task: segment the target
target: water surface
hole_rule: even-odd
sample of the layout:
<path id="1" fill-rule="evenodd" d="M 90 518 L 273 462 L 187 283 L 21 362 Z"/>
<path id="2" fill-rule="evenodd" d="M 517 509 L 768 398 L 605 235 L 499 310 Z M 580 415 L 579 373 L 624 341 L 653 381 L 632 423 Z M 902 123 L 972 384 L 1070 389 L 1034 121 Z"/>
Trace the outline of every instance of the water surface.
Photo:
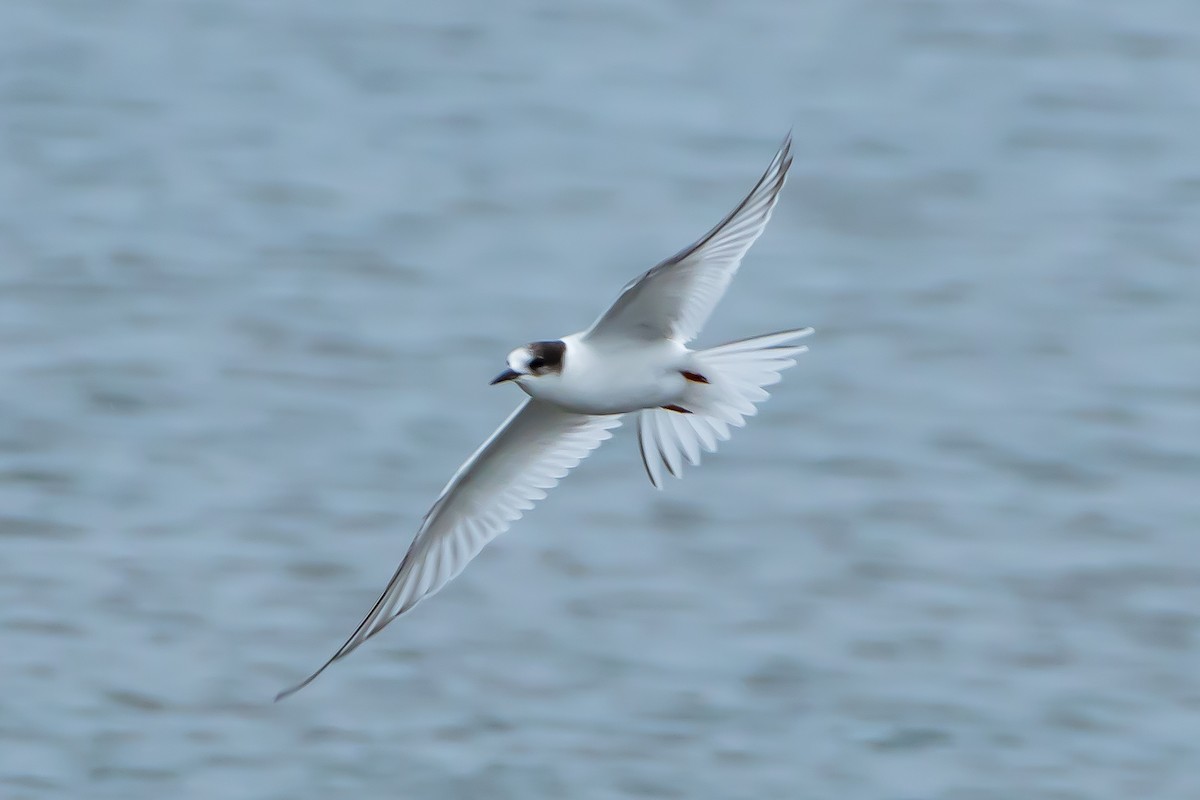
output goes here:
<path id="1" fill-rule="evenodd" d="M 1200 447 L 1200 13 L 1191 2 L 763 2 L 456 3 L 17 0 L 0 8 L 0 796 L 7 798 L 880 798 L 1192 798 L 1200 796 Z M 629 278 L 706 230 L 747 190 L 792 124 L 798 159 L 777 213 L 700 343 L 811 323 L 819 333 L 759 417 L 684 481 L 653 492 L 624 429 L 444 592 L 285 704 L 269 699 L 324 660 L 371 605 L 443 481 L 518 401 L 511 387 L 487 387 L 511 346 L 584 328 Z"/>

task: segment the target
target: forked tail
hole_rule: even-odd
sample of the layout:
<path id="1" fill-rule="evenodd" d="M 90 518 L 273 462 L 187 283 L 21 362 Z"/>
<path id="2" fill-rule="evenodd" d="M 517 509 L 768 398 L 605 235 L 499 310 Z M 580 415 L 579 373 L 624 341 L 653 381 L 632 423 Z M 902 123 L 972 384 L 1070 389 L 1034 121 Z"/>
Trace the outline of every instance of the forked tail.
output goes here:
<path id="1" fill-rule="evenodd" d="M 690 377 L 688 393 L 676 409 L 647 409 L 638 413 L 638 439 L 644 465 L 651 482 L 657 488 L 662 488 L 663 471 L 681 478 L 683 463 L 699 464 L 702 450 L 713 453 L 720 442 L 730 438 L 730 427 L 743 427 L 746 418 L 756 414 L 756 406 L 770 395 L 764 388 L 781 381 L 781 371 L 796 364 L 794 357 L 808 349 L 792 343 L 814 332 L 812 328 L 802 328 L 740 340 L 697 352 L 692 355 L 695 371 Z"/>

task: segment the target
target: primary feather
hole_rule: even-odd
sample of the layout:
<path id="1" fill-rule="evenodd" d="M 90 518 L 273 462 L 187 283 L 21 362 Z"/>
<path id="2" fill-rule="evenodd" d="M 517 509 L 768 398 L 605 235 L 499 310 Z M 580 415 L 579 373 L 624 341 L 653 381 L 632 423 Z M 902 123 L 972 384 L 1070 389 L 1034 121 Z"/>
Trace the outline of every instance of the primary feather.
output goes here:
<path id="1" fill-rule="evenodd" d="M 344 644 L 326 663 L 302 682 L 278 694 L 277 701 L 303 688 L 334 662 L 346 656 L 393 620 L 438 590 L 459 573 L 492 539 L 504 532 L 600 444 L 612 436 L 612 430 L 621 424 L 621 416 L 591 416 L 566 412 L 540 401 L 526 400 L 455 473 L 430 509 L 407 553 L 375 605 Z"/>
<path id="2" fill-rule="evenodd" d="M 584 335 L 585 339 L 627 338 L 638 339 L 670 338 L 685 344 L 696 337 L 710 316 L 736 273 L 745 254 L 766 228 L 791 165 L 791 138 L 789 134 L 763 175 L 742 202 L 701 239 L 651 269 L 627 285 L 614 303 Z"/>

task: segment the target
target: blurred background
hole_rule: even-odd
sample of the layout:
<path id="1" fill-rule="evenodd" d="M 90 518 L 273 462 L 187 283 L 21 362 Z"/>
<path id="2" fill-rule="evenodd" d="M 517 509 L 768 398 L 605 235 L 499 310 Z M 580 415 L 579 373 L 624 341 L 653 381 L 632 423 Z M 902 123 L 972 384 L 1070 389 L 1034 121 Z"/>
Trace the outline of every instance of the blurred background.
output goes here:
<path id="1" fill-rule="evenodd" d="M 0 798 L 967 798 L 1200 798 L 1200 218 L 1200 9 L 1191 0 L 821 0 L 412 3 L 382 0 L 17 0 L 0 6 Z M 443 592 L 285 704 L 270 699 L 325 660 L 371 606 L 444 481 L 519 400 L 516 389 L 487 387 L 511 346 L 585 328 L 629 279 L 703 233 L 748 191 L 791 126 L 797 163 L 771 224 L 699 344 L 811 323 L 811 348 L 746 430 L 661 494 L 650 488 L 626 428 Z"/>

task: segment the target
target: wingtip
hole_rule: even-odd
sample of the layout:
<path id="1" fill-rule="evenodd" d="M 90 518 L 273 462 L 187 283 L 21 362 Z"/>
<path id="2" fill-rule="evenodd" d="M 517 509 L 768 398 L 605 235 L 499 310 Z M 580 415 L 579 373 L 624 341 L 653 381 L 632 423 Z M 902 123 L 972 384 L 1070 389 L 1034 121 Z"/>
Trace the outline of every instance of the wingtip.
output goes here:
<path id="1" fill-rule="evenodd" d="M 792 149 L 792 130 L 789 129 L 764 175 L 756 189 L 760 188 L 764 185 L 770 185 L 774 196 L 778 195 L 782 188 L 793 162 Z"/>
<path id="2" fill-rule="evenodd" d="M 278 693 L 275 697 L 274 702 L 279 702 L 296 693 L 310 684 L 314 681 L 330 666 L 336 661 L 356 648 L 352 647 L 348 649 L 346 644 L 341 649 L 330 658 L 317 670 L 302 681 Z"/>
<path id="3" fill-rule="evenodd" d="M 781 154 L 783 160 L 788 160 L 790 157 L 790 153 L 793 143 L 793 129 L 789 128 L 782 140 L 777 151 Z"/>
<path id="4" fill-rule="evenodd" d="M 317 676 L 314 675 L 295 685 L 278 692 L 275 696 L 273 702 L 277 703 L 291 696 L 307 686 Z"/>

